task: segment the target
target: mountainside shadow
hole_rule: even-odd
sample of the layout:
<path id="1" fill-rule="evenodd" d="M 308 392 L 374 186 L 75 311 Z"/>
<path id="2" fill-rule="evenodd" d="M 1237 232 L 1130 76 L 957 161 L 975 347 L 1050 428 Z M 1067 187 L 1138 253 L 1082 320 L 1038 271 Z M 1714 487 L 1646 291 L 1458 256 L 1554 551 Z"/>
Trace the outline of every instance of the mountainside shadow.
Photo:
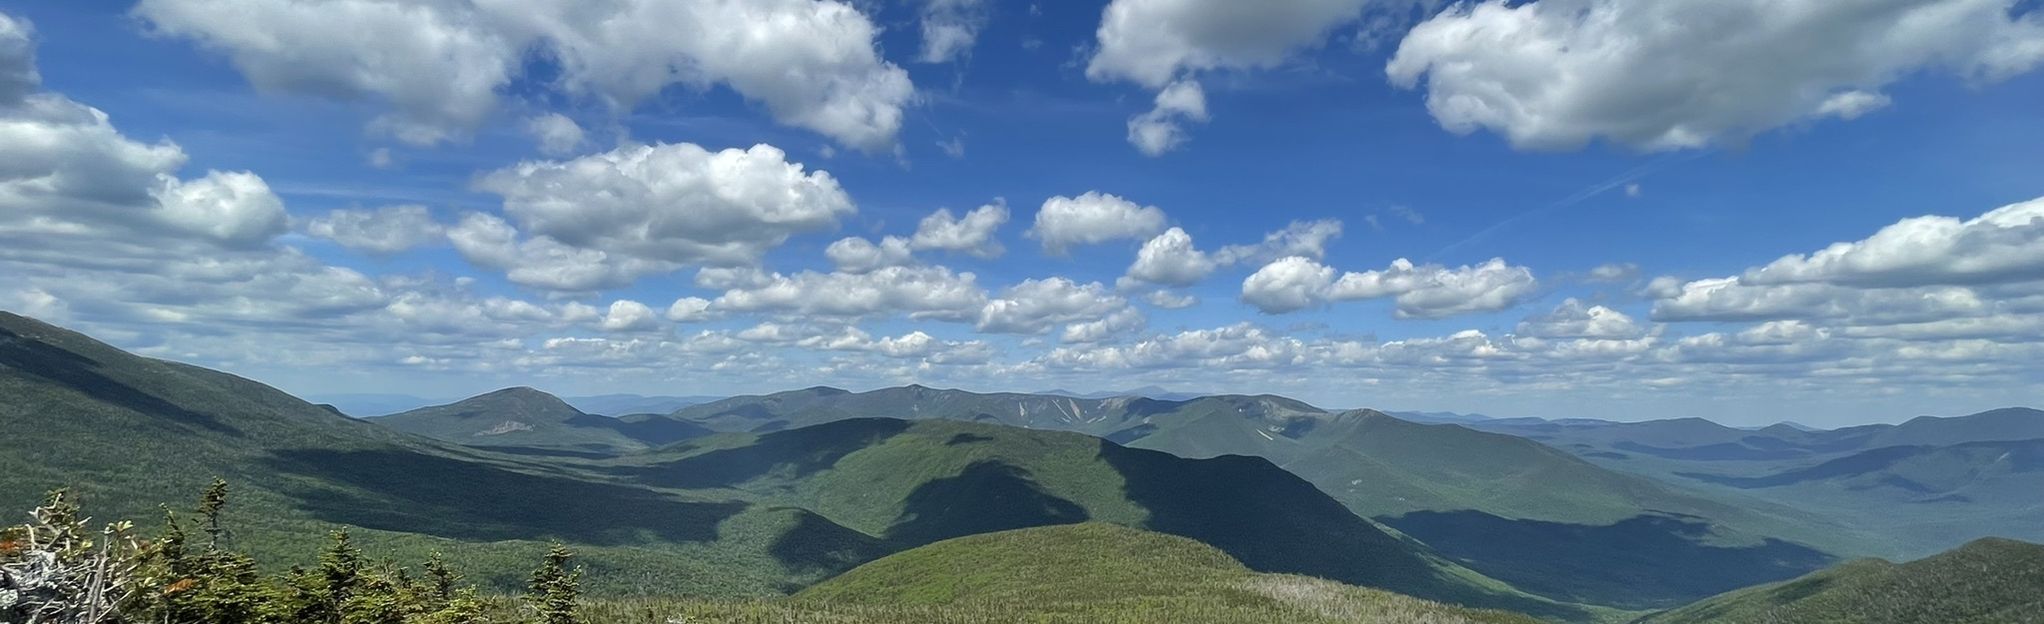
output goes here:
<path id="1" fill-rule="evenodd" d="M 1783 486 L 1808 481 L 1857 476 L 1886 469 L 1906 459 L 1930 451 L 1931 447 L 1913 446 L 1898 446 L 1876 449 L 1825 462 L 1806 468 L 1791 470 L 1760 477 L 1734 477 L 1692 472 L 1677 472 L 1678 476 L 1741 489 L 1757 489 Z"/>
<path id="2" fill-rule="evenodd" d="M 682 441 L 714 434 L 713 430 L 695 423 L 658 416 L 643 418 L 616 418 L 585 414 L 568 418 L 564 423 L 571 427 L 597 428 L 613 430 L 633 440 L 652 446 L 663 446 Z"/>
<path id="3" fill-rule="evenodd" d="M 1577 621 L 1589 615 L 1579 608 L 1493 592 L 1448 575 L 1420 554 L 1421 547 L 1399 538 L 1360 517 L 1307 482 L 1261 458 L 1231 455 L 1195 460 L 1102 442 L 1099 456 L 1125 478 L 1125 496 L 1150 512 L 1143 528 L 1194 539 L 1220 549 L 1255 571 L 1313 576 L 1435 600 L 1473 606 L 1506 609 L 1546 617 Z"/>
<path id="4" fill-rule="evenodd" d="M 6 328 L 0 328 L 0 365 L 74 390 L 94 399 L 146 415 L 165 418 L 184 424 L 238 437 L 243 435 L 238 429 L 221 422 L 213 416 L 191 410 L 116 380 L 100 372 L 101 363 L 88 357 L 22 336 Z"/>
<path id="5" fill-rule="evenodd" d="M 764 434 L 747 446 L 716 450 L 652 466 L 623 468 L 612 470 L 648 484 L 687 489 L 733 487 L 778 471 L 786 471 L 791 478 L 805 477 L 832 466 L 845 456 L 885 440 L 905 430 L 911 423 L 892 419 L 850 419 L 803 428 Z"/>
<path id="6" fill-rule="evenodd" d="M 887 540 L 906 546 L 917 546 L 955 537 L 1005 530 L 1085 522 L 1090 515 L 1079 505 L 1046 492 L 1025 469 L 997 461 L 983 460 L 969 465 L 956 476 L 931 481 L 920 485 L 905 499 L 902 512 L 886 532 Z"/>
<path id="7" fill-rule="evenodd" d="M 413 532 L 474 541 L 514 539 L 563 539 L 581 543 L 609 545 L 643 542 L 648 535 L 671 542 L 704 542 L 716 540 L 718 523 L 747 509 L 743 502 L 694 502 L 678 500 L 644 489 L 518 472 L 473 462 L 400 450 L 341 451 L 317 449 L 280 450 L 263 463 L 280 473 L 300 477 L 278 489 L 296 498 L 300 508 L 325 521 L 384 530 Z"/>
<path id="8" fill-rule="evenodd" d="M 1702 521 L 1666 515 L 1642 515 L 1604 526 L 1507 519 L 1474 510 L 1447 512 L 1417 512 L 1378 520 L 1415 538 L 1471 568 L 1525 590 L 1560 600 L 1639 608 L 1663 608 L 1677 606 L 1734 589 L 1796 577 L 1836 562 L 1832 556 L 1808 547 L 1771 538 L 1754 546 L 1730 547 L 1705 544 L 1710 528 Z"/>
<path id="9" fill-rule="evenodd" d="M 1790 460 L 1808 457 L 1811 452 L 1798 448 L 1756 448 L 1740 443 L 1720 443 L 1689 447 L 1655 447 L 1631 441 L 1619 441 L 1612 446 L 1617 449 L 1669 459 L 1695 461 L 1769 461 Z"/>

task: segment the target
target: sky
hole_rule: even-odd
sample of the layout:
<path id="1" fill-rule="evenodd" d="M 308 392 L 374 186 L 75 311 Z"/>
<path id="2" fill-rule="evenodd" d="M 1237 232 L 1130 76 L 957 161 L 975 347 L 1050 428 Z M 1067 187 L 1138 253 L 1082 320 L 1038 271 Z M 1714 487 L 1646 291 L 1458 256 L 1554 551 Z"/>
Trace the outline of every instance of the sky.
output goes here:
<path id="1" fill-rule="evenodd" d="M 135 352 L 227 370 L 301 394 L 390 393 L 447 398 L 525 384 L 564 394 L 732 395 L 828 385 L 859 390 L 912 383 L 981 391 L 1107 391 L 1154 385 L 1178 392 L 1283 394 L 1325 406 L 1632 420 L 1698 416 L 1740 426 L 1790 420 L 1826 427 L 2044 403 L 2044 10 L 2036 0 L 1549 0 L 1447 4 L 1425 0 L 1132 0 L 1049 2 L 978 0 L 98 0 L 0 3 L 0 308 L 76 329 Z"/>

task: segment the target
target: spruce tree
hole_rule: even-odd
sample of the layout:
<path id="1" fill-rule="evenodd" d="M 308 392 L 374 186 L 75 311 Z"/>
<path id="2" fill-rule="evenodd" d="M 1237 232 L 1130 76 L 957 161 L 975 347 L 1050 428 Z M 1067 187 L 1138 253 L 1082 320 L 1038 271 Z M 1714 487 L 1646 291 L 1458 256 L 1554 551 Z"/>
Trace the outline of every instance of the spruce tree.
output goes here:
<path id="1" fill-rule="evenodd" d="M 526 600 L 535 613 L 535 624 L 581 624 L 577 612 L 579 593 L 579 580 L 582 573 L 580 569 L 569 570 L 568 565 L 573 555 L 563 544 L 555 543 L 545 558 L 540 568 L 535 571 L 528 585 L 529 593 Z"/>
<path id="2" fill-rule="evenodd" d="M 207 551 L 219 551 L 221 545 L 221 538 L 224 532 L 222 527 L 221 516 L 227 502 L 228 484 L 224 479 L 216 477 L 202 494 L 198 509 L 204 530 L 208 537 Z"/>

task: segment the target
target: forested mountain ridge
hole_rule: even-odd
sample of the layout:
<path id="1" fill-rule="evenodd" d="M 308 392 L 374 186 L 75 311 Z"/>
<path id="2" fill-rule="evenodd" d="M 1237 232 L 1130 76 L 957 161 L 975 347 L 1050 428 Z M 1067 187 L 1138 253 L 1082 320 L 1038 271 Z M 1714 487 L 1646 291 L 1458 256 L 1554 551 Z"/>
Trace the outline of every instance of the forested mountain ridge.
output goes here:
<path id="1" fill-rule="evenodd" d="M 552 540 L 567 542 L 590 564 L 589 588 L 602 596 L 673 590 L 693 596 L 769 596 L 795 590 L 892 551 L 987 530 L 1100 520 L 1203 539 L 1263 571 L 1304 573 L 1390 587 L 1434 598 L 1576 618 L 1592 611 L 1528 596 L 1433 554 L 1423 545 L 1375 526 L 1268 461 L 1249 458 L 1185 459 L 1080 435 L 983 424 L 862 419 L 766 434 L 718 435 L 614 459 L 500 453 L 443 443 L 351 418 L 239 377 L 133 355 L 33 319 L 6 314 L 0 321 L 0 460 L 0 504 L 25 509 L 49 489 L 74 486 L 79 499 L 108 518 L 149 518 L 164 504 L 178 505 L 216 476 L 236 482 L 241 517 L 253 520 L 232 539 L 263 560 L 299 563 L 332 526 L 351 526 L 363 547 L 411 558 L 439 550 L 488 587 L 512 588 Z"/>

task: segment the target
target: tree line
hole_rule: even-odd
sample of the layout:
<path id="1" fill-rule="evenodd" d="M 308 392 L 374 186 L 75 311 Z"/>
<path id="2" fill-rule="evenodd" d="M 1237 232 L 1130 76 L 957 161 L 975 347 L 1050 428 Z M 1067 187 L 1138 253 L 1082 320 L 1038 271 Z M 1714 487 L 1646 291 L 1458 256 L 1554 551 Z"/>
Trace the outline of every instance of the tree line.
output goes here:
<path id="1" fill-rule="evenodd" d="M 191 520 L 165 507 L 163 528 L 154 538 L 139 537 L 132 522 L 120 521 L 93 528 L 65 490 L 52 491 L 25 524 L 0 529 L 0 624 L 582 624 L 579 611 L 581 569 L 572 566 L 573 553 L 556 543 L 530 577 L 522 608 L 506 619 L 434 553 L 417 570 L 366 558 L 345 530 L 331 531 L 314 567 L 294 566 L 280 573 L 264 575 L 254 559 L 226 547 L 222 514 L 228 502 L 228 483 L 217 479 L 202 493 Z"/>

